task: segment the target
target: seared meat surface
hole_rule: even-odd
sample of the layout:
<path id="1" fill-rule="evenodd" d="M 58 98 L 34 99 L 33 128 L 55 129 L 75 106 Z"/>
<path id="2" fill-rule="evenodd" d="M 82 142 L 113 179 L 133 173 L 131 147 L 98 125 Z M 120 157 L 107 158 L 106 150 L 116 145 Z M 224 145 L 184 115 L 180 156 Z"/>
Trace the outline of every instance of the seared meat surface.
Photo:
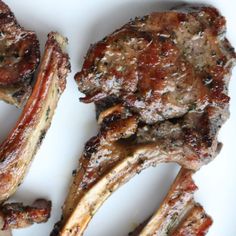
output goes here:
<path id="1" fill-rule="evenodd" d="M 35 32 L 26 30 L 19 25 L 14 15 L 6 4 L 2 1 L 0 1 L 0 99 L 4 100 L 8 102 L 17 106 L 22 106 L 30 94 L 32 89 L 32 82 L 33 74 L 37 67 L 40 59 L 39 43 L 36 36 Z"/>
<path id="2" fill-rule="evenodd" d="M 132 21 L 127 24 L 90 48 L 81 71 L 76 76 L 80 91 L 87 95 L 80 100 L 87 102 L 96 102 L 106 97 L 113 96 L 117 97 L 134 112 L 139 114 L 142 121 L 149 124 L 172 118 L 180 117 L 192 110 L 202 112 L 207 106 L 222 107 L 229 102 L 226 85 L 235 55 L 234 50 L 223 36 L 225 29 L 225 20 L 216 9 L 208 7 L 191 8 L 187 14 L 182 12 L 176 11 L 161 13 L 155 13 Z"/>
<path id="3" fill-rule="evenodd" d="M 157 12 L 141 18 L 137 18 L 90 48 L 81 71 L 75 77 L 80 91 L 87 95 L 80 100 L 86 103 L 95 102 L 98 121 L 101 126 L 98 135 L 89 140 L 80 159 L 79 167 L 74 175 L 71 187 L 63 209 L 62 223 L 55 230 L 53 235 L 72 236 L 82 235 L 92 217 L 107 198 L 119 187 L 145 168 L 156 165 L 162 162 L 175 162 L 188 169 L 196 170 L 213 159 L 220 150 L 221 145 L 216 138 L 219 130 L 228 117 L 228 82 L 236 57 L 234 50 L 224 35 L 225 29 L 225 20 L 216 9 L 212 7 L 199 6 L 179 9 L 162 13 Z M 196 215 L 197 223 L 203 210 L 197 207 L 193 209 L 193 217 L 185 221 L 191 221 Z"/>
<path id="4" fill-rule="evenodd" d="M 40 223 L 45 222 L 49 219 L 51 211 L 51 202 L 43 199 L 37 199 L 32 206 L 25 206 L 21 203 L 7 203 L 0 207 L 0 230 L 5 230 L 21 228 L 27 227 L 33 224 L 34 223 Z"/>

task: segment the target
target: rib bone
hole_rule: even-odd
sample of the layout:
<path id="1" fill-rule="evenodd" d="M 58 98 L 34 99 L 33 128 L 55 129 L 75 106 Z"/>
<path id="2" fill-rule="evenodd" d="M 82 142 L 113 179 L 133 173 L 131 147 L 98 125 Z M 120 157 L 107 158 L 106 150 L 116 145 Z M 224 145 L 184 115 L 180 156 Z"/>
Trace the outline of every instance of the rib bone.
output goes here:
<path id="1" fill-rule="evenodd" d="M 212 223 L 212 219 L 207 215 L 202 207 L 194 201 L 194 192 L 198 189 L 194 182 L 192 178 L 193 171 L 182 168 L 176 178 L 163 202 L 158 210 L 152 217 L 139 231 L 135 230 L 131 235 L 133 236 L 137 235 L 142 236 L 151 236 L 167 235 L 180 236 L 187 235 L 185 236 L 205 235 Z"/>
<path id="2" fill-rule="evenodd" d="M 28 169 L 33 157 L 40 145 L 50 125 L 58 101 L 65 87 L 65 79 L 69 70 L 69 64 L 68 55 L 63 51 L 67 43 L 66 39 L 57 33 L 50 33 L 45 47 L 45 51 L 42 62 L 33 91 L 28 101 L 25 106 L 21 116 L 18 121 L 15 127 L 4 142 L 0 145 L 0 202 L 5 200 L 11 196 L 15 192 L 17 187 L 21 182 L 25 174 Z"/>

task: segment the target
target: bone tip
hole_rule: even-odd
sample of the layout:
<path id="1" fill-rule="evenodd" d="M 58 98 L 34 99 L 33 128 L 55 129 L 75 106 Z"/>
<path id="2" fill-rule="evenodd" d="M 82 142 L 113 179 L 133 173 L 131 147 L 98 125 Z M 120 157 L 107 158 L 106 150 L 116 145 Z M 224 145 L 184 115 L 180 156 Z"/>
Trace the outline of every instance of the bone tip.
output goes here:
<path id="1" fill-rule="evenodd" d="M 48 38 L 52 40 L 54 40 L 59 44 L 61 49 L 63 53 L 66 53 L 66 48 L 68 44 L 68 39 L 60 34 L 61 33 L 55 32 L 51 32 L 48 34 Z"/>

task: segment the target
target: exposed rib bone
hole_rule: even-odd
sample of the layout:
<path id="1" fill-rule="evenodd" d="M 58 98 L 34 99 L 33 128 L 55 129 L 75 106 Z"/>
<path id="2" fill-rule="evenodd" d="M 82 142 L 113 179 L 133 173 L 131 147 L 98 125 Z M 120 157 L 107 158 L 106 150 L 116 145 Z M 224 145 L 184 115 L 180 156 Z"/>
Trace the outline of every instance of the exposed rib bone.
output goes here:
<path id="1" fill-rule="evenodd" d="M 137 235 L 142 236 L 151 236 L 170 235 L 181 236 L 185 235 L 188 236 L 205 235 L 212 223 L 211 218 L 206 214 L 204 210 L 200 205 L 195 203 L 194 198 L 194 192 L 198 189 L 192 178 L 193 171 L 182 168 L 176 178 L 163 202 L 158 210 L 146 224 L 143 224 L 143 229 L 139 230 L 139 232 L 136 230 L 130 235 L 135 236 Z"/>
<path id="2" fill-rule="evenodd" d="M 11 196 L 15 192 L 17 187 L 21 182 L 37 149 L 40 145 L 49 127 L 59 98 L 65 87 L 65 79 L 69 71 L 69 60 L 68 55 L 63 51 L 67 43 L 66 39 L 57 33 L 50 33 L 45 47 L 45 51 L 44 55 L 33 91 L 28 101 L 25 106 L 21 116 L 18 121 L 15 127 L 6 140 L 0 145 L 0 202 L 5 200 Z"/>
<path id="3" fill-rule="evenodd" d="M 184 219 L 178 227 L 172 234 L 172 236 L 197 236 L 195 235 L 203 236 L 207 234 L 209 228 L 212 224 L 212 220 L 205 212 L 203 208 L 203 207 L 198 204 L 196 204 L 191 210 L 187 216 L 186 219 Z"/>
<path id="4" fill-rule="evenodd" d="M 162 162 L 177 162 L 186 167 L 191 166 L 192 164 L 192 160 L 183 159 L 183 153 L 179 153 L 175 151 L 172 153 L 162 153 L 159 145 L 153 144 L 144 144 L 137 147 L 130 147 L 127 156 L 123 158 L 120 162 L 110 169 L 108 173 L 106 174 L 100 179 L 90 188 L 88 187 L 84 189 L 77 189 L 77 197 L 79 194 L 78 205 L 74 209 L 72 214 L 67 221 L 60 235 L 71 235 L 78 235 L 76 236 L 82 235 L 89 222 L 95 213 L 103 203 L 111 194 L 113 192 L 133 177 L 135 174 L 152 165 L 156 165 Z M 79 169 L 78 176 L 85 176 L 85 173 L 83 169 Z"/>

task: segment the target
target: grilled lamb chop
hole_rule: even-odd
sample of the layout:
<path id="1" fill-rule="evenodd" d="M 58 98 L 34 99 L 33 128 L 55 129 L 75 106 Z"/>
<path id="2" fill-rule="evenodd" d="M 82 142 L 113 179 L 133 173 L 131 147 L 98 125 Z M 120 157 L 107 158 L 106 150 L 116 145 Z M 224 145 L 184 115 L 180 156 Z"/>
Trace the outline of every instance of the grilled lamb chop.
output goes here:
<path id="1" fill-rule="evenodd" d="M 35 32 L 26 30 L 19 25 L 14 15 L 9 8 L 4 2 L 0 0 L 0 99 L 19 107 L 22 106 L 30 94 L 32 90 L 32 81 L 34 72 L 38 65 L 40 56 L 39 45 Z"/>
<path id="2" fill-rule="evenodd" d="M 137 236 L 135 235 L 146 236 L 171 235 L 188 236 L 205 235 L 212 224 L 212 219 L 207 215 L 202 207 L 194 201 L 194 192 L 198 189 L 192 178 L 193 171 L 182 168 L 176 178 L 163 202 L 158 210 L 152 217 L 150 220 L 146 221 L 142 224 L 133 232 L 128 235 L 131 236 Z"/>
<path id="3" fill-rule="evenodd" d="M 49 219 L 51 210 L 51 203 L 52 202 L 41 199 L 37 199 L 32 206 L 25 206 L 21 203 L 8 203 L 1 206 L 0 211 L 0 230 L 4 230 L 3 231 L 11 229 L 24 228 L 29 226 L 33 224 L 34 223 L 40 223 L 45 222 Z"/>
<path id="4" fill-rule="evenodd" d="M 189 169 L 196 170 L 213 159 L 219 151 L 221 146 L 217 139 L 218 131 L 228 117 L 228 108 L 229 98 L 227 93 L 230 74 L 236 58 L 234 50 L 224 36 L 225 28 L 225 20 L 214 7 L 199 6 L 175 10 L 162 13 L 158 12 L 141 18 L 137 18 L 90 48 L 81 71 L 75 77 L 78 83 L 80 91 L 87 95 L 81 99 L 84 103 L 95 102 L 98 120 L 101 125 L 100 133 L 87 143 L 81 158 L 79 167 L 75 175 L 63 209 L 63 218 L 58 232 L 54 231 L 55 235 L 67 236 L 82 235 L 90 220 L 105 200 L 119 187 L 140 171 L 152 165 L 154 166 L 161 162 L 176 162 Z"/>
<path id="5" fill-rule="evenodd" d="M 10 197 L 14 193 L 21 182 L 28 169 L 31 162 L 37 150 L 40 146 L 45 136 L 47 131 L 50 126 L 53 115 L 60 97 L 65 88 L 66 82 L 66 77 L 70 69 L 69 58 L 67 54 L 64 50 L 67 44 L 67 40 L 57 33 L 50 33 L 45 47 L 45 51 L 37 78 L 37 80 L 32 93 L 26 104 L 22 113 L 15 127 L 4 142 L 0 146 L 0 202 L 4 201 Z"/>

